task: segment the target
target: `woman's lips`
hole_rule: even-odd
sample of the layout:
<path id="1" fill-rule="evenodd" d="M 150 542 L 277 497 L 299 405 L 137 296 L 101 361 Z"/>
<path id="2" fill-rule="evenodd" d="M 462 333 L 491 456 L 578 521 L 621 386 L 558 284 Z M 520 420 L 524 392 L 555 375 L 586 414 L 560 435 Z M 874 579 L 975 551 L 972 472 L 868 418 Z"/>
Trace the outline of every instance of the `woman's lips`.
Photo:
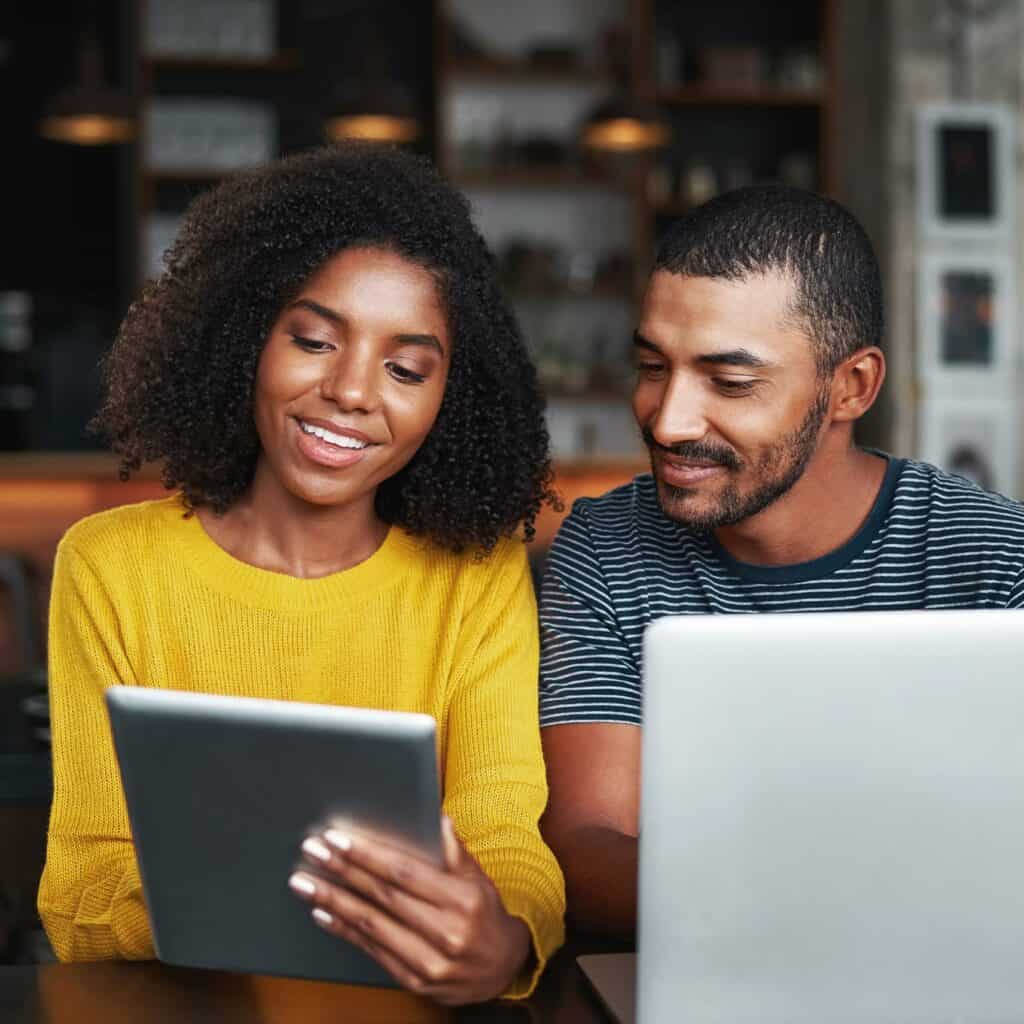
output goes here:
<path id="1" fill-rule="evenodd" d="M 371 448 L 344 448 L 326 441 L 314 435 L 305 433 L 296 419 L 294 427 L 297 435 L 297 445 L 301 453 L 312 462 L 325 468 L 342 468 L 347 467 L 361 460 Z"/>

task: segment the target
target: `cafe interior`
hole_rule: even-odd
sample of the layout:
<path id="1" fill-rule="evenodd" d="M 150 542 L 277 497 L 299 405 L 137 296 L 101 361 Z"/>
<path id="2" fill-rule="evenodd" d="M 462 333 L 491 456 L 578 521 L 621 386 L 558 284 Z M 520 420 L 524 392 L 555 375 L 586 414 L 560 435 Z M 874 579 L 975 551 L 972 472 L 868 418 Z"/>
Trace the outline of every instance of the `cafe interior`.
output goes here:
<path id="1" fill-rule="evenodd" d="M 48 593 L 56 546 L 69 525 L 96 511 L 165 494 L 157 465 L 120 480 L 118 461 L 88 427 L 100 397 L 100 362 L 141 286 L 160 272 L 190 200 L 232 174 L 333 140 L 370 137 L 424 154 L 467 196 L 532 354 L 545 393 L 555 479 L 565 510 L 544 510 L 529 552 L 535 578 L 543 574 L 545 552 L 575 497 L 601 494 L 647 470 L 648 458 L 630 410 L 632 333 L 658 239 L 675 218 L 723 191 L 770 180 L 821 192 L 844 203 L 865 224 L 885 277 L 888 378 L 881 400 L 859 427 L 860 443 L 935 463 L 1012 497 L 1024 497 L 1024 477 L 1017 454 L 1019 394 L 1017 144 L 1023 77 L 1024 5 L 945 0 L 516 0 L 57 0 L 49 4 L 7 3 L 0 12 L 0 101 L 4 106 L 3 252 L 0 256 L 0 964 L 30 964 L 53 959 L 35 908 L 51 793 L 46 648 Z"/>

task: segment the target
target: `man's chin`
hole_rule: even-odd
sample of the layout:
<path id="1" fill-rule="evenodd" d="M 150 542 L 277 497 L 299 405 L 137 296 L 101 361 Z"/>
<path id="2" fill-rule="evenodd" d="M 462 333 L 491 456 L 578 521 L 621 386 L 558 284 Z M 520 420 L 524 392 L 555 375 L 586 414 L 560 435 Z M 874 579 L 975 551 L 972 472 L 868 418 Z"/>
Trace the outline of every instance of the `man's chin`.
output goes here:
<path id="1" fill-rule="evenodd" d="M 712 530 L 718 525 L 720 511 L 715 504 L 702 497 L 699 487 L 678 488 L 657 479 L 657 488 L 660 506 L 666 517 L 683 526 L 701 532 Z"/>

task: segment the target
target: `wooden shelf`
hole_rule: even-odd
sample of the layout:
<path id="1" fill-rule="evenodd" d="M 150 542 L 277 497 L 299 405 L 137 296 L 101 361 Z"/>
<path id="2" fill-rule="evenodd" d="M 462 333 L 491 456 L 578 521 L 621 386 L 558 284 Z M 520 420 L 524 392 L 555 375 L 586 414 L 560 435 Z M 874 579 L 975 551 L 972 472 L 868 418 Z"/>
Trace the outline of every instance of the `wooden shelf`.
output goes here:
<path id="1" fill-rule="evenodd" d="M 278 73 L 294 71 L 299 67 L 300 61 L 297 53 L 290 51 L 284 51 L 270 57 L 236 57 L 213 54 L 205 55 L 153 55 L 145 58 L 144 63 L 154 70 L 163 70 L 189 72 L 223 71 L 229 73 L 244 72 L 267 73 Z"/>
<path id="2" fill-rule="evenodd" d="M 608 74 L 602 70 L 551 62 L 521 60 L 478 59 L 457 61 L 448 66 L 446 74 L 453 80 L 485 80 L 527 84 L 577 84 L 583 86 L 607 84 L 610 80 Z"/>
<path id="3" fill-rule="evenodd" d="M 698 107 L 703 106 L 743 106 L 788 108 L 799 107 L 820 107 L 823 102 L 822 93 L 769 87 L 753 88 L 698 85 L 691 85 L 660 91 L 657 95 L 657 102 L 666 106 Z"/>

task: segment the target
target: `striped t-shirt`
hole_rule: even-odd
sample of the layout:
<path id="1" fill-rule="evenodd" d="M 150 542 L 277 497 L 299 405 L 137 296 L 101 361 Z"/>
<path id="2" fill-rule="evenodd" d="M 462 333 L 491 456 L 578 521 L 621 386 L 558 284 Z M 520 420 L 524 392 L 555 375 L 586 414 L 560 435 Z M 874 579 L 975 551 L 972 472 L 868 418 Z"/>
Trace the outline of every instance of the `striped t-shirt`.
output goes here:
<path id="1" fill-rule="evenodd" d="M 666 615 L 722 613 L 1024 607 L 1024 506 L 922 462 L 890 458 L 880 492 L 865 523 L 847 544 L 821 558 L 791 566 L 767 567 L 740 562 L 723 549 L 712 534 L 697 534 L 663 515 L 653 478 L 647 473 L 599 498 L 578 499 L 555 540 L 545 569 L 541 602 L 542 650 L 540 704 L 542 725 L 595 722 L 640 724 L 642 700 L 641 669 L 643 631 L 648 624 Z"/>

